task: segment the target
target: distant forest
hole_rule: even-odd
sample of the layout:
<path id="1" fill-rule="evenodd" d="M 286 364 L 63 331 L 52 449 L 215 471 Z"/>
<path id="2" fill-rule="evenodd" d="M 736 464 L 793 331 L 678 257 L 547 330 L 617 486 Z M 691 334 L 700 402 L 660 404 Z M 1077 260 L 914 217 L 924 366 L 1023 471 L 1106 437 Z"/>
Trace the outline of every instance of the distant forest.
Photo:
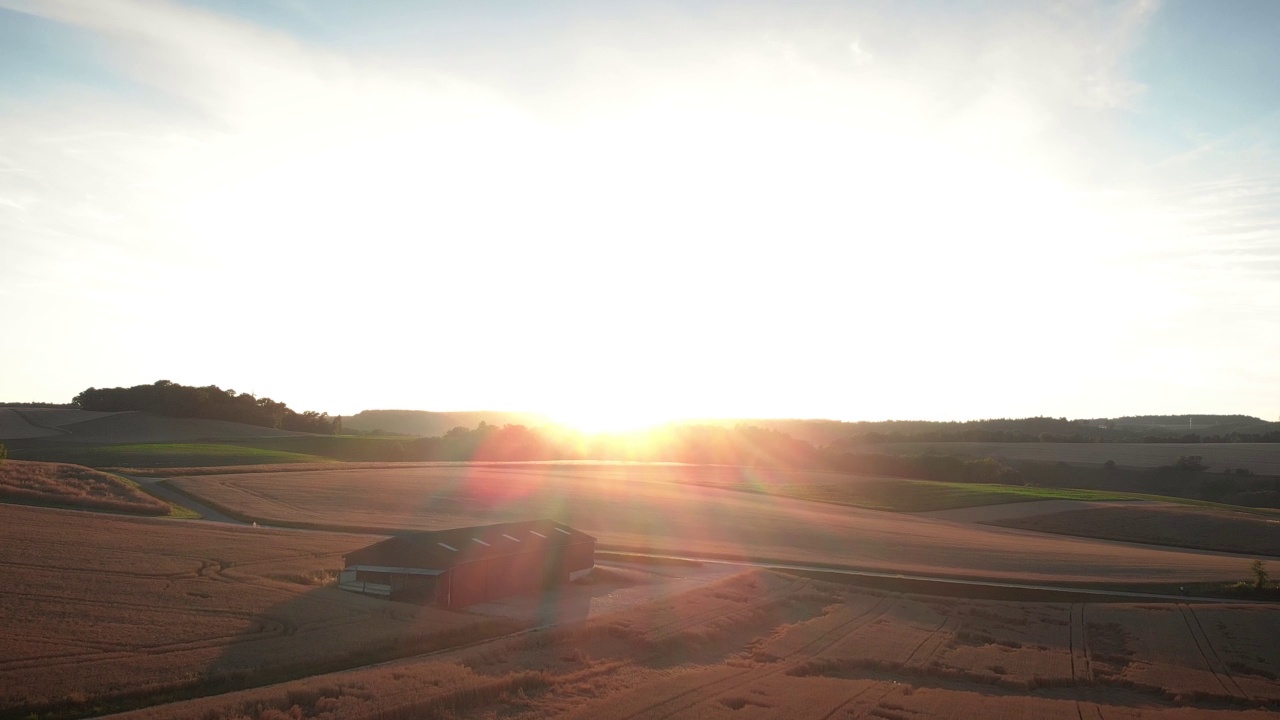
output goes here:
<path id="1" fill-rule="evenodd" d="M 699 455 L 691 462 L 717 462 L 700 456 L 740 455 L 738 437 L 747 431 L 754 433 L 752 445 L 764 440 L 763 453 L 794 453 L 796 448 L 784 449 L 787 442 L 836 449 L 854 449 L 874 445 L 915 442 L 1054 443 L 1280 443 L 1280 424 L 1245 415 L 1149 415 L 1114 418 L 1074 419 L 1046 417 L 985 419 L 959 422 L 911 421 L 850 422 L 800 419 L 715 419 L 672 425 L 650 432 L 681 457 Z M 550 452 L 550 446 L 560 444 L 569 433 L 548 431 L 553 427 L 544 417 L 530 413 L 375 410 L 358 413 L 344 429 L 343 419 L 319 412 L 296 412 L 281 402 L 215 386 L 192 387 L 161 380 L 153 384 L 124 388 L 88 388 L 73 399 L 74 406 L 87 410 L 115 411 L 135 410 L 173 417 L 225 420 L 278 429 L 323 434 L 375 434 L 392 433 L 420 437 L 405 444 L 415 459 L 447 459 L 470 452 L 443 449 L 485 444 L 503 448 L 525 447 L 527 451 L 509 459 L 579 457 L 580 452 Z M 576 440 L 579 451 L 584 443 L 611 457 L 618 455 L 618 439 L 604 436 L 587 441 Z"/>
<path id="2" fill-rule="evenodd" d="M 341 432 L 341 418 L 310 411 L 298 413 L 285 404 L 265 397 L 259 398 L 249 393 L 237 393 L 233 390 L 223 390 L 216 386 L 192 387 L 161 380 L 149 385 L 140 385 L 128 388 L 88 388 L 73 398 L 74 406 L 84 410 L 116 412 L 121 411 L 138 411 L 173 417 L 221 420 L 284 430 L 322 434 L 337 434 Z"/>
<path id="3" fill-rule="evenodd" d="M 1009 443 L 1047 442 L 1064 443 L 1201 443 L 1280 442 L 1280 424 L 1242 415 L 1182 415 L 1178 416 L 1141 416 L 1094 419 L 1075 419 L 1044 417 L 1009 419 L 989 419 L 958 422 L 919 421 L 845 422 L 825 420 L 754 420 L 716 421 L 720 424 L 745 423 L 786 433 L 820 445 L 843 447 L 906 442 L 966 442 Z"/>

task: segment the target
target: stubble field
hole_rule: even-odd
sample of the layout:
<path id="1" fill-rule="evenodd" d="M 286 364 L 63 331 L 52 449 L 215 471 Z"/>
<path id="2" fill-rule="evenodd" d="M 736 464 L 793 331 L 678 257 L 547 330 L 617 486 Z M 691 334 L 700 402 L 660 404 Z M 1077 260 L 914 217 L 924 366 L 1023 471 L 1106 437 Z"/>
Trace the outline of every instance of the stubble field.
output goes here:
<path id="1" fill-rule="evenodd" d="M 73 715 L 193 692 L 243 687 L 408 654 L 509 632 L 515 623 L 429 608 L 387 603 L 321 586 L 342 563 L 341 554 L 374 541 L 366 536 L 271 530 L 199 522 L 136 518 L 0 504 L 0 633 L 5 651 L 0 659 L 0 717 L 26 717 L 31 713 L 65 712 Z"/>
<path id="2" fill-rule="evenodd" d="M 127 720 L 174 718 L 273 720 L 284 718 L 571 718 L 881 718 L 968 717 L 1107 718 L 1267 718 L 1280 702 L 1280 649 L 1267 639 L 1280 635 L 1280 611 L 1264 605 L 1109 605 L 999 602 L 906 596 L 864 591 L 763 571 L 750 571 L 698 590 L 569 627 L 546 630 L 439 656 L 312 678 L 283 685 L 130 713 Z"/>
<path id="3" fill-rule="evenodd" d="M 516 465 L 512 466 L 448 466 L 180 477 L 171 484 L 201 500 L 265 522 L 391 530 L 440 528 L 548 516 L 597 536 L 604 546 L 648 552 L 823 564 L 924 575 L 1026 580 L 1035 582 L 1128 584 L 1204 582 L 1241 579 L 1247 575 L 1248 560 L 1200 552 L 1134 546 L 862 509 L 713 487 L 728 481 L 723 474 L 746 472 L 739 482 L 799 482 L 792 475 L 740 469 L 655 466 Z"/>

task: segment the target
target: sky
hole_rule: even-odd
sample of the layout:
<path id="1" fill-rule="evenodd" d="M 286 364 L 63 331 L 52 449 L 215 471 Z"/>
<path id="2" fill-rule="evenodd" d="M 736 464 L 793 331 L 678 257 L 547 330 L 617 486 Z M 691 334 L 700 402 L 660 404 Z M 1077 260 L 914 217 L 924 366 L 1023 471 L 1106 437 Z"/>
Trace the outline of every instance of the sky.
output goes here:
<path id="1" fill-rule="evenodd" d="M 863 2 L 532 2 L 0 0 L 0 401 L 66 402 L 83 389 L 170 381 L 267 395 L 296 409 L 348 414 L 372 408 L 524 410 L 603 430 L 690 417 L 793 417 L 853 420 L 1243 413 L 1274 420 L 1280 413 L 1280 20 L 1280 3 L 1264 1 Z"/>

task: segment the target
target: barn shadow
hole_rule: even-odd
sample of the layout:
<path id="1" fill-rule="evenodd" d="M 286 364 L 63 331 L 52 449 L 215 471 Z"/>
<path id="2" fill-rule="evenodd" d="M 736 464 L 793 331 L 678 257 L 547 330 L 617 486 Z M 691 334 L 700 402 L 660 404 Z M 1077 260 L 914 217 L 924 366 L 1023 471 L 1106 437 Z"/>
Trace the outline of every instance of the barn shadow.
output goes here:
<path id="1" fill-rule="evenodd" d="M 479 614 L 466 609 L 452 610 L 421 602 L 404 602 L 357 594 L 330 586 L 310 588 L 298 595 L 285 588 L 280 602 L 245 616 L 243 628 L 233 637 L 206 640 L 210 657 L 195 682 L 199 695 L 216 694 L 343 670 L 384 661 L 421 655 L 504 636 L 529 627 L 533 622 L 508 616 Z"/>
<path id="2" fill-rule="evenodd" d="M 645 582 L 623 573 L 598 568 L 570 582 L 558 583 L 539 591 L 516 595 L 451 610 L 425 599 L 411 601 L 393 600 L 341 590 L 335 586 L 311 587 L 300 593 L 287 585 L 280 585 L 281 602 L 245 616 L 243 629 L 234 637 L 205 641 L 212 655 L 197 680 L 199 695 L 222 693 L 471 645 L 529 629 L 580 623 L 590 616 L 594 604 L 621 588 L 628 588 Z"/>

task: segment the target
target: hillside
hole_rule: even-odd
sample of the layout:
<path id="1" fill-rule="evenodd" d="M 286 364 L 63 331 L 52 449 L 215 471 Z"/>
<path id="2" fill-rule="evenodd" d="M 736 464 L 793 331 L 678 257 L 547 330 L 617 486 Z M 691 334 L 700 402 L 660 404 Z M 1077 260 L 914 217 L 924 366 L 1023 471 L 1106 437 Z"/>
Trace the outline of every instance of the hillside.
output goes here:
<path id="1" fill-rule="evenodd" d="M 96 412 L 68 409 L 44 410 L 0 408 L 0 439 L 14 449 L 35 445 L 151 443 L 165 443 L 301 436 L 307 434 L 227 421 L 166 417 L 140 412 Z"/>
<path id="2" fill-rule="evenodd" d="M 344 430 L 366 433 L 395 434 L 429 437 L 441 436 L 456 427 L 474 428 L 481 422 L 496 426 L 512 425 L 540 426 L 551 422 L 544 416 L 532 413 L 493 411 L 473 411 L 439 412 L 412 410 L 365 410 L 355 415 L 341 419 Z"/>
<path id="3" fill-rule="evenodd" d="M 0 441 L 5 441 L 51 437 L 57 437 L 67 434 L 63 427 L 72 424 L 107 417 L 116 413 L 87 411 L 68 408 L 50 408 L 8 407 L 0 406 Z"/>
<path id="4" fill-rule="evenodd" d="M 145 515 L 164 515 L 170 512 L 169 505 L 141 491 L 133 484 L 117 476 L 75 465 L 8 460 L 0 465 L 0 502 L 86 509 Z"/>

